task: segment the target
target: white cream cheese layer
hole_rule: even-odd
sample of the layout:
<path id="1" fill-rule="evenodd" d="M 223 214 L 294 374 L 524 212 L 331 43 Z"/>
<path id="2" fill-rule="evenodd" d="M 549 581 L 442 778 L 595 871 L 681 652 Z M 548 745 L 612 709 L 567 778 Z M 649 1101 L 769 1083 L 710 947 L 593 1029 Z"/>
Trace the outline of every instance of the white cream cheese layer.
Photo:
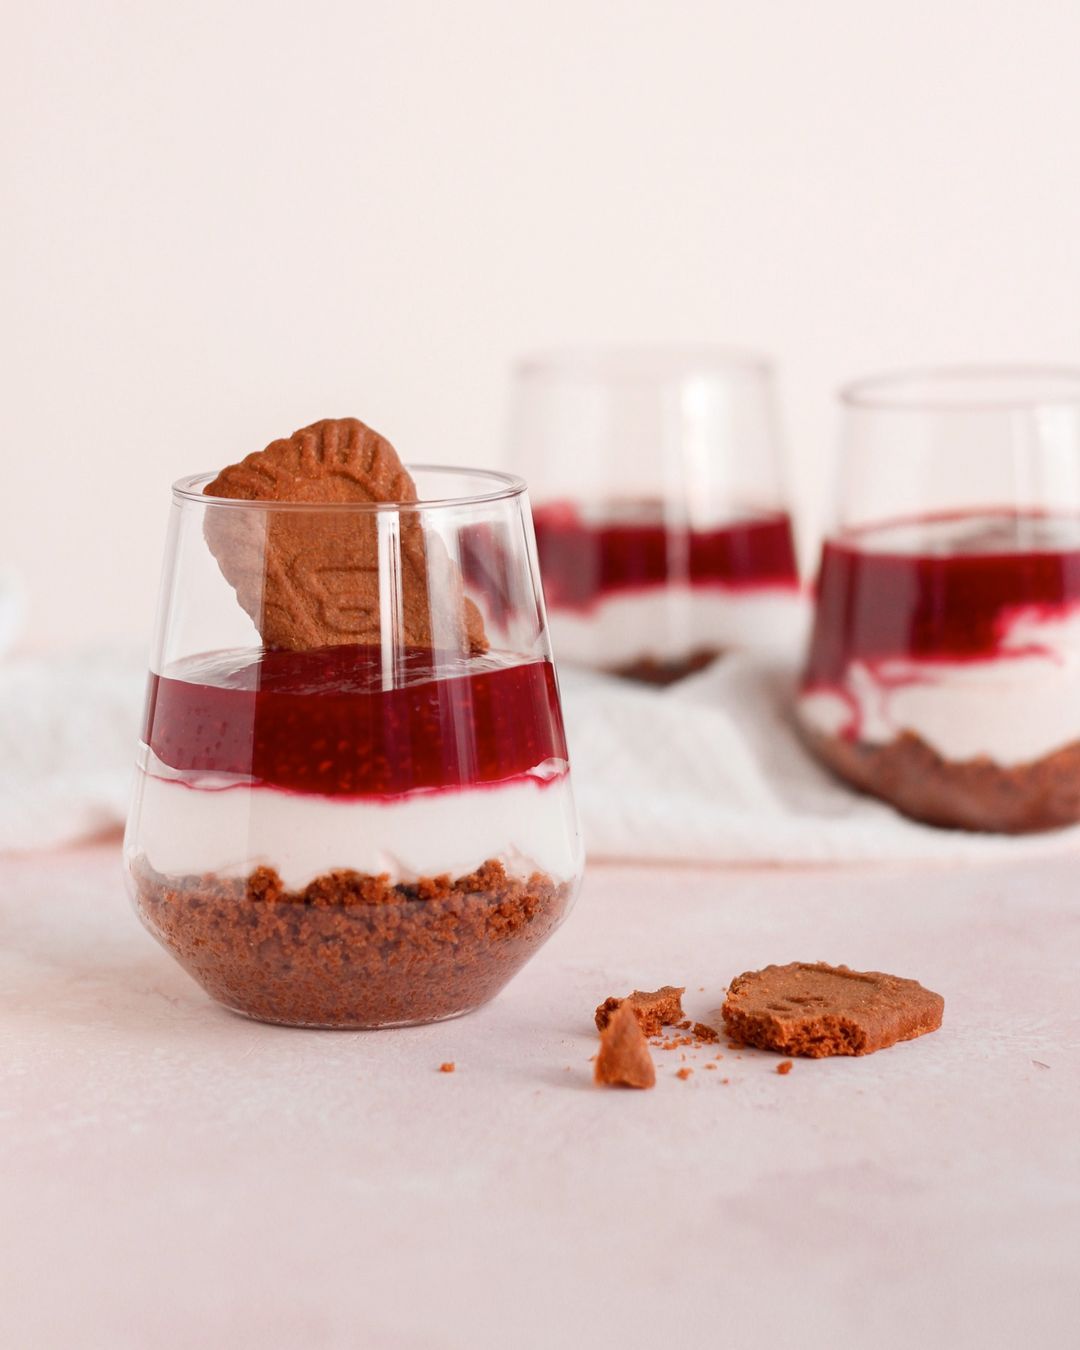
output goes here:
<path id="1" fill-rule="evenodd" d="M 144 856 L 152 868 L 171 877 L 192 874 L 245 875 L 260 864 L 276 869 L 288 889 L 300 889 L 320 874 L 337 869 L 388 875 L 393 883 L 442 874 L 467 875 L 490 858 L 501 861 L 509 874 L 522 879 L 539 870 L 561 883 L 580 873 L 583 860 L 569 776 L 561 766 L 539 766 L 533 774 L 496 784 L 408 794 L 389 798 L 340 798 L 294 793 L 265 786 L 189 783 L 139 769 L 127 845 L 129 852 Z"/>
<path id="2" fill-rule="evenodd" d="M 611 592 L 585 609 L 550 607 L 548 616 L 554 654 L 559 660 L 602 668 L 613 668 L 651 657 L 667 661 L 678 661 L 705 647 L 781 653 L 798 651 L 805 637 L 809 608 L 805 596 L 794 587 L 769 587 L 737 589 L 681 585 L 668 586 Z"/>

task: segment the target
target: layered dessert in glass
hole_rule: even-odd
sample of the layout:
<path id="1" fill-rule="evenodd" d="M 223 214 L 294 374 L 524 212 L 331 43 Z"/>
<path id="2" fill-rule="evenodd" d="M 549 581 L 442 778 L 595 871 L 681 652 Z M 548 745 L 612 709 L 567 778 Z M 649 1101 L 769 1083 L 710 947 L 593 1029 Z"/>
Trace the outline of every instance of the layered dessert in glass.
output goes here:
<path id="1" fill-rule="evenodd" d="M 560 660 L 656 684 L 669 684 L 734 650 L 790 655 L 804 637 L 807 609 L 799 579 L 791 524 L 781 480 L 776 413 L 769 365 L 757 358 L 706 348 L 567 352 L 524 361 L 516 373 L 511 432 L 512 459 L 533 480 L 537 539 L 555 651 Z"/>
<path id="2" fill-rule="evenodd" d="M 1080 377 L 999 371 L 953 372 L 855 387 L 853 415 L 862 425 L 848 447 L 847 472 L 852 475 L 852 458 L 876 464 L 877 474 L 858 473 L 847 513 L 864 519 L 834 532 L 823 548 L 813 631 L 798 700 L 798 717 L 808 741 L 826 763 L 850 782 L 920 820 L 942 826 L 1017 833 L 1055 828 L 1080 820 L 1080 503 L 1075 500 L 1080 462 Z M 905 453 L 927 504 L 946 508 L 874 522 L 864 518 L 886 494 L 871 487 L 880 474 L 892 500 L 918 501 L 917 482 L 905 493 Z M 965 496 L 1007 504 L 955 506 Z"/>
<path id="3" fill-rule="evenodd" d="M 461 470 L 373 471 L 386 443 L 348 418 L 304 430 L 245 461 L 246 473 L 192 478 L 177 484 L 157 646 L 150 681 L 125 858 L 137 910 L 149 929 L 210 994 L 231 1009 L 263 1020 L 313 1026 L 371 1027 L 435 1020 L 468 1011 L 492 997 L 556 928 L 573 899 L 583 865 L 557 687 L 535 568 L 527 497 L 520 479 Z M 489 632 L 461 572 L 462 540 L 475 558 L 486 537 L 502 541 L 494 564 L 504 590 L 498 626 Z"/>
<path id="4" fill-rule="evenodd" d="M 784 511 L 763 511 L 709 526 L 680 528 L 665 521 L 662 503 L 645 501 L 601 504 L 550 503 L 536 510 L 535 526 L 553 641 L 561 659 L 651 683 L 666 684 L 704 667 L 731 650 L 783 650 L 803 624 L 804 612 L 790 519 Z"/>

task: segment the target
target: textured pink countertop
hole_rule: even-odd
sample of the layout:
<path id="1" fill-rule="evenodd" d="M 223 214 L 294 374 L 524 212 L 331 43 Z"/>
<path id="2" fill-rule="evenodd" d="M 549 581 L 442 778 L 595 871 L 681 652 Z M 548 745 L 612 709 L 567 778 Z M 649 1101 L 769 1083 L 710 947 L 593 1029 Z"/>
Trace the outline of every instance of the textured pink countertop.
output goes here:
<path id="1" fill-rule="evenodd" d="M 257 1026 L 218 1010 L 142 931 L 126 903 L 115 844 L 52 856 L 0 860 L 0 1345 L 36 1350 L 201 1347 L 508 1347 L 677 1345 L 735 1347 L 1051 1347 L 1076 1345 L 1080 1298 L 1080 864 L 1067 860 L 968 870 L 732 871 L 593 869 L 569 923 L 499 1000 L 472 1017 L 436 1027 L 365 1034 L 305 1032 Z M 659 1088 L 644 1094 L 593 1088 L 591 1010 L 606 993 L 685 982 L 689 1014 L 708 1018 L 732 974 L 788 959 L 821 959 L 915 976 L 947 998 L 941 1032 L 862 1060 L 800 1061 L 782 1078 L 773 1056 L 725 1051 L 720 1069 L 677 1080 L 678 1054 L 657 1052 Z"/>

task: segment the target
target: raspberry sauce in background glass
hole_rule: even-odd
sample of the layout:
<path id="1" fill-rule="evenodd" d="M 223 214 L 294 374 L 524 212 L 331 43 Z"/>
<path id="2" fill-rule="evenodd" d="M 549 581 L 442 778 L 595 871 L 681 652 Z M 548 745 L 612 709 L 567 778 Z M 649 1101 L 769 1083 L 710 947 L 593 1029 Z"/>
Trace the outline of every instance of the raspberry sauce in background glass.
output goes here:
<path id="1" fill-rule="evenodd" d="M 711 348 L 565 352 L 523 360 L 515 372 L 510 437 L 511 461 L 531 479 L 539 557 L 557 659 L 657 684 L 669 683 L 734 650 L 793 652 L 801 644 L 806 617 L 783 481 L 775 395 L 770 367 L 759 358 Z"/>
<path id="2" fill-rule="evenodd" d="M 468 470 L 414 469 L 418 502 L 270 502 L 205 497 L 206 474 L 176 484 L 125 854 L 126 883 L 146 927 L 215 1000 L 246 1016 L 290 1025 L 367 1028 L 434 1021 L 468 1012 L 493 997 L 557 928 L 573 903 L 584 868 L 557 682 L 551 657 L 525 485 L 513 476 Z M 293 650 L 260 640 L 267 621 L 285 632 L 305 627 L 339 639 Z"/>
<path id="3" fill-rule="evenodd" d="M 967 515 L 948 515 L 868 528 L 825 542 L 822 553 L 815 619 L 803 683 L 807 687 L 837 685 L 852 662 L 873 664 L 907 658 L 927 660 L 1007 660 L 1042 649 L 1032 630 L 1044 622 L 1057 626 L 1069 620 L 1080 603 L 1080 517 L 988 510 Z"/>
<path id="4" fill-rule="evenodd" d="M 798 577 L 791 521 L 785 512 L 763 512 L 709 528 L 677 530 L 665 523 L 659 503 L 614 503 L 599 509 L 580 508 L 571 503 L 555 503 L 538 509 L 533 516 L 548 607 L 587 612 L 615 593 L 648 591 L 676 583 L 692 587 L 745 590 L 761 587 L 797 587 Z"/>
<path id="5" fill-rule="evenodd" d="M 809 744 L 835 773 L 916 818 L 940 826 L 1018 833 L 1060 827 L 1080 820 L 1080 372 L 994 369 L 932 372 L 863 382 L 845 392 L 838 524 L 824 543 L 816 589 L 815 615 L 798 700 L 799 719 Z"/>

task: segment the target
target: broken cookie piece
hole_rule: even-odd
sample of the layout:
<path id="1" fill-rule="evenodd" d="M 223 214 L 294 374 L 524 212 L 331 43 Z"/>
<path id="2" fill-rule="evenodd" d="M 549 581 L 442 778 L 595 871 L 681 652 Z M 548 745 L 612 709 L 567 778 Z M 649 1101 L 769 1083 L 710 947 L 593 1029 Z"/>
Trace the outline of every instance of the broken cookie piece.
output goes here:
<path id="1" fill-rule="evenodd" d="M 629 1007 L 637 1019 L 645 1036 L 658 1035 L 664 1026 L 677 1026 L 684 1018 L 681 999 L 686 987 L 665 986 L 653 992 L 635 991 L 625 998 L 609 997 L 596 1009 L 595 1018 L 597 1029 L 603 1032 L 617 1010 L 625 1005 Z"/>
<path id="2" fill-rule="evenodd" d="M 840 1055 L 864 1055 L 936 1030 L 942 1023 L 944 1000 L 915 981 L 879 972 L 857 972 L 845 966 L 798 962 L 745 973 L 732 981 L 722 1012 L 727 1033 L 740 1043 L 789 1055 L 815 1058 Z"/>
<path id="3" fill-rule="evenodd" d="M 641 1025 L 628 1003 L 624 1002 L 612 1012 L 601 1032 L 600 1047 L 594 1064 L 594 1079 L 597 1084 L 644 1088 L 654 1087 L 656 1079 L 655 1069 Z"/>

